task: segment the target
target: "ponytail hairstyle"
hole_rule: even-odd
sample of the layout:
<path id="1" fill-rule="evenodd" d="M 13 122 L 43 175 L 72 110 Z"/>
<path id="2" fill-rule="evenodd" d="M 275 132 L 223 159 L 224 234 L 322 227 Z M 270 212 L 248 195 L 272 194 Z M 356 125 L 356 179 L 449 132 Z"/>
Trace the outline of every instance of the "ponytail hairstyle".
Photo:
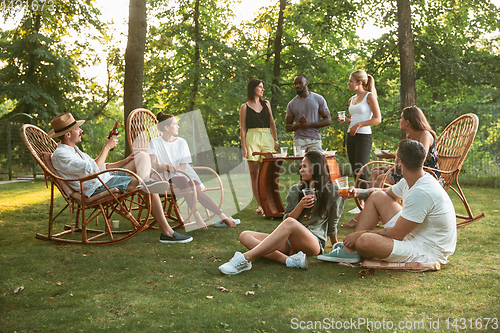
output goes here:
<path id="1" fill-rule="evenodd" d="M 356 81 L 359 82 L 361 81 L 363 85 L 363 89 L 365 90 L 373 93 L 375 97 L 377 97 L 377 93 L 376 91 L 374 78 L 363 70 L 360 69 L 353 72 L 351 74 Z"/>
<path id="2" fill-rule="evenodd" d="M 435 140 L 436 138 L 436 133 L 432 129 L 429 124 L 422 110 L 415 105 L 403 108 L 402 114 L 405 120 L 408 120 L 410 124 L 414 130 L 425 130 L 431 133 Z M 409 138 L 409 133 L 406 137 Z"/>
<path id="3" fill-rule="evenodd" d="M 304 155 L 312 165 L 312 176 L 314 184 L 314 188 L 317 193 L 317 202 L 314 206 L 314 210 L 317 211 L 319 216 L 324 217 L 328 214 L 328 197 L 334 195 L 329 191 L 331 183 L 329 169 L 326 158 L 323 153 L 316 151 L 309 151 Z M 309 188 L 310 184 L 306 181 L 302 181 L 300 187 L 301 192 L 299 196 L 299 201 L 303 196 L 302 189 Z"/>
<path id="4" fill-rule="evenodd" d="M 158 121 L 157 127 L 160 132 L 163 132 L 165 127 L 170 126 L 171 122 L 174 117 L 172 114 L 165 114 L 161 112 L 159 112 L 156 117 Z"/>
<path id="5" fill-rule="evenodd" d="M 255 88 L 261 83 L 264 81 L 254 78 L 248 82 L 247 91 L 247 100 L 249 101 L 254 99 L 255 95 Z M 259 101 L 263 108 L 264 108 L 267 106 L 266 101 L 261 98 L 259 98 Z"/>

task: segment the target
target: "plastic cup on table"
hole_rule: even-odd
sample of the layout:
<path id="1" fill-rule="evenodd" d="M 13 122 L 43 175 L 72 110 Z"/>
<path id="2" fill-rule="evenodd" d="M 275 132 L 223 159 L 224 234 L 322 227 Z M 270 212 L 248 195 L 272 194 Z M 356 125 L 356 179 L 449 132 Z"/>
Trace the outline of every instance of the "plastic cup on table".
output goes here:
<path id="1" fill-rule="evenodd" d="M 281 156 L 283 157 L 287 157 L 288 149 L 288 147 L 281 147 Z"/>
<path id="2" fill-rule="evenodd" d="M 339 122 L 341 123 L 345 122 L 345 111 L 339 111 L 338 114 Z"/>
<path id="3" fill-rule="evenodd" d="M 343 198 L 347 198 L 348 194 L 349 186 L 348 182 L 348 178 L 347 176 L 343 176 L 343 177 L 338 178 L 335 180 L 339 188 L 339 192 Z"/>
<path id="4" fill-rule="evenodd" d="M 294 146 L 293 148 L 294 152 L 294 156 L 296 157 L 300 157 L 300 149 L 301 151 L 300 147 L 298 147 Z"/>

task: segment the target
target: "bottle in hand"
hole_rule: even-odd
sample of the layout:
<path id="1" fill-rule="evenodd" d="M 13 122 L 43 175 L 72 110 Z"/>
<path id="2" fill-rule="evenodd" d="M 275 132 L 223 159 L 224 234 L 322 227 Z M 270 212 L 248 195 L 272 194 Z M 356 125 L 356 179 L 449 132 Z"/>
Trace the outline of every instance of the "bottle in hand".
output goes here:
<path id="1" fill-rule="evenodd" d="M 115 122 L 115 124 L 113 128 L 110 132 L 108 136 L 108 140 L 109 139 L 113 137 L 115 137 L 119 135 L 118 126 L 118 122 Z M 109 150 L 111 150 L 115 149 L 113 148 L 111 149 Z"/>

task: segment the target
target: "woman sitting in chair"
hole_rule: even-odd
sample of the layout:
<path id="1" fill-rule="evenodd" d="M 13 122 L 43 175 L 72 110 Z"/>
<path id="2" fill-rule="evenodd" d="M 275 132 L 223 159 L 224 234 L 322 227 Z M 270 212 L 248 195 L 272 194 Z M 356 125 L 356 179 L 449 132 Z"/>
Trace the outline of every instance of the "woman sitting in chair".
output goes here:
<path id="1" fill-rule="evenodd" d="M 213 225 L 217 227 L 235 227 L 240 221 L 226 216 L 214 202 L 211 198 L 202 191 L 204 187 L 199 177 L 193 168 L 188 164 L 192 162 L 190 151 L 187 142 L 183 138 L 177 137 L 179 128 L 177 120 L 173 115 L 160 112 L 156 117 L 158 121 L 158 129 L 163 135 L 152 139 L 149 145 L 148 152 L 151 158 L 153 168 L 157 171 L 163 173 L 164 178 L 172 183 L 175 191 L 177 188 L 186 201 L 193 214 L 198 228 L 208 229 L 202 217 L 196 209 L 196 203 L 194 199 L 194 192 L 193 188 L 196 188 L 196 193 L 198 201 L 206 208 L 220 217 L 221 221 Z M 181 170 L 190 176 L 194 183 L 190 183 L 190 179 L 183 173 L 177 171 Z"/>
<path id="2" fill-rule="evenodd" d="M 307 269 L 306 255 L 317 255 L 322 254 L 326 243 L 327 235 L 331 238 L 332 244 L 336 244 L 337 224 L 343 210 L 344 202 L 338 194 L 338 187 L 331 183 L 326 158 L 321 152 L 310 151 L 305 154 L 300 171 L 301 183 L 290 187 L 286 201 L 287 202 L 283 222 L 270 234 L 252 231 L 245 231 L 240 234 L 239 241 L 250 250 L 244 253 L 237 252 L 229 262 L 220 266 L 219 270 L 225 274 L 234 275 L 252 268 L 252 262 L 257 258 L 262 256 L 282 263 L 289 267 Z M 304 195 L 303 190 L 312 189 L 315 195 Z"/>
<path id="3" fill-rule="evenodd" d="M 422 143 L 428 153 L 423 166 L 438 169 L 438 159 L 436 145 L 436 134 L 431 128 L 423 112 L 416 106 L 410 106 L 404 108 L 401 114 L 399 126 L 401 130 L 405 130 L 407 133 L 406 139 L 416 140 Z M 400 181 L 403 177 L 401 174 L 393 170 L 388 174 L 384 182 L 384 178 L 386 173 L 391 167 L 383 166 L 385 167 L 377 167 L 372 170 L 370 178 L 370 187 L 375 188 L 381 188 L 384 184 L 393 185 Z M 346 223 L 342 224 L 342 227 L 355 227 L 358 215 Z M 386 158 L 394 158 L 396 154 L 390 153 L 385 153 L 383 157 Z M 440 174 L 436 172 L 436 176 L 439 178 Z"/>

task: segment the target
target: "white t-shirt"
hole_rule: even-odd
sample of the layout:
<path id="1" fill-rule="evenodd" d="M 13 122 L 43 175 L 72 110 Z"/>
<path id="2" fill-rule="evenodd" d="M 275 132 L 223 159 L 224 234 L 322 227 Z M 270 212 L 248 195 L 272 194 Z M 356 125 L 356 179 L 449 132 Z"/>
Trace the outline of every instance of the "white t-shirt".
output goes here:
<path id="1" fill-rule="evenodd" d="M 352 104 L 353 97 L 350 101 L 349 112 L 351 116 L 351 122 L 349 126 L 349 129 L 354 125 L 359 122 L 367 121 L 371 119 L 373 115 L 372 111 L 367 101 L 368 95 L 372 93 L 368 91 L 362 101 L 355 105 Z M 358 129 L 357 133 L 362 134 L 372 134 L 371 126 L 363 126 Z"/>
<path id="2" fill-rule="evenodd" d="M 161 136 L 151 139 L 148 150 L 148 154 L 152 155 L 156 155 L 157 161 L 160 164 L 166 163 L 172 165 L 177 168 L 180 165 L 185 163 L 186 167 L 185 172 L 195 181 L 197 181 L 203 190 L 204 186 L 196 172 L 188 163 L 192 163 L 192 160 L 188 144 L 183 138 L 177 137 L 175 141 L 171 142 L 167 142 Z M 164 177 L 168 180 L 173 177 L 185 177 L 189 182 L 189 180 L 184 174 L 179 172 L 174 174 L 172 173 L 164 172 Z"/>
<path id="3" fill-rule="evenodd" d="M 445 260 L 455 252 L 457 238 L 455 210 L 450 198 L 436 179 L 426 172 L 410 189 L 405 179 L 403 179 L 391 188 L 392 192 L 397 196 L 403 198 L 403 205 L 401 213 L 402 217 L 412 222 L 421 224 L 404 238 L 407 239 L 412 237 L 416 240 L 426 243 L 436 250 L 437 253 L 442 253 Z"/>
<path id="4" fill-rule="evenodd" d="M 84 153 L 76 146 L 73 149 L 71 146 L 61 143 L 60 142 L 51 157 L 51 160 L 53 166 L 59 176 L 68 179 L 75 179 L 94 174 L 100 171 L 106 170 L 107 166 L 105 162 L 100 170 L 94 159 L 91 158 L 88 154 Z M 86 197 L 90 197 L 94 192 L 96 188 L 103 184 L 96 178 L 83 182 L 83 193 Z M 73 190 L 79 193 L 80 191 L 80 183 L 77 181 L 66 182 Z M 105 183 L 110 179 L 112 175 L 109 171 L 98 176 Z"/>

